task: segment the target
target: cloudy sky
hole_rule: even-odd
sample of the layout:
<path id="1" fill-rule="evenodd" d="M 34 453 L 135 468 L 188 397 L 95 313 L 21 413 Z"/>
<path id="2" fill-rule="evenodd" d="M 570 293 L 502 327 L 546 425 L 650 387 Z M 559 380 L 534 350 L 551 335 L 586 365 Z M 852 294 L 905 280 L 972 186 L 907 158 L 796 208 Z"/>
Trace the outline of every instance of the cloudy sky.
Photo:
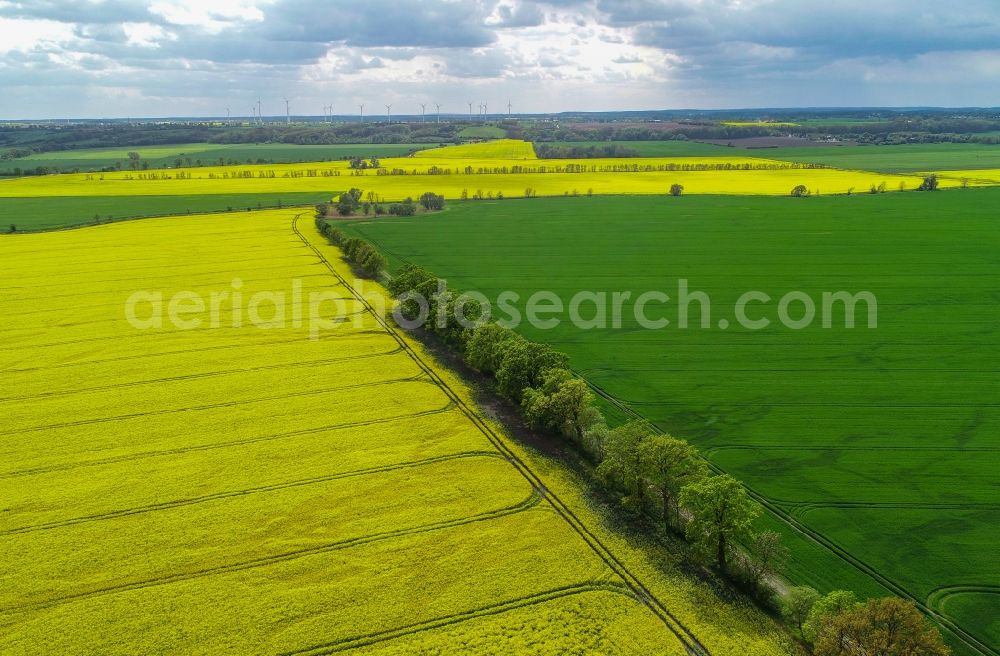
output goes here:
<path id="1" fill-rule="evenodd" d="M 384 114 L 384 104 L 393 103 L 393 113 L 419 113 L 419 103 L 441 103 L 445 112 L 468 112 L 468 102 L 487 102 L 491 112 L 502 111 L 509 97 L 516 113 L 580 110 L 826 106 L 1000 106 L 1000 2 L 993 0 L 558 0 L 547 2 L 507 0 L 0 0 L 0 118 L 192 116 L 247 115 L 259 96 L 266 115 L 284 114 L 283 96 L 292 100 L 292 114 L 318 115 L 332 102 L 336 114 L 356 113 L 358 103 L 366 103 L 366 112 Z"/>

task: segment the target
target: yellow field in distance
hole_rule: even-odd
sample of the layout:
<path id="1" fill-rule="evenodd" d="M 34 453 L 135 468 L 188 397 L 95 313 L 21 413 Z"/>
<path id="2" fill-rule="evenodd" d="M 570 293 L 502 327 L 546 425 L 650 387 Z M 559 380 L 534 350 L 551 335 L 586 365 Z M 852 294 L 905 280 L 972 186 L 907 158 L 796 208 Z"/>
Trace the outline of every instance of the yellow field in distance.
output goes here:
<path id="1" fill-rule="evenodd" d="M 518 160 L 532 160 L 537 159 L 532 143 L 523 140 L 507 139 L 501 139 L 484 142 L 464 144 L 431 149 L 415 153 L 414 158 L 451 159 L 495 159 Z"/>
<path id="2" fill-rule="evenodd" d="M 802 184 L 812 193 L 828 194 L 861 193 L 883 184 L 887 191 L 916 188 L 923 179 L 916 175 L 898 175 L 852 170 L 795 168 L 797 164 L 752 157 L 699 157 L 549 160 L 496 158 L 531 146 L 525 142 L 506 140 L 423 151 L 415 157 L 382 159 L 379 169 L 352 170 L 345 161 L 270 165 L 210 167 L 142 172 L 123 171 L 99 174 L 71 174 L 25 177 L 0 182 L 0 197 L 183 195 L 301 192 L 342 192 L 354 186 L 391 202 L 431 191 L 452 199 L 482 191 L 483 195 L 524 196 L 529 188 L 538 196 L 601 194 L 665 194 L 673 183 L 683 185 L 685 194 L 786 195 Z M 961 178 L 942 177 L 942 188 L 962 186 Z"/>

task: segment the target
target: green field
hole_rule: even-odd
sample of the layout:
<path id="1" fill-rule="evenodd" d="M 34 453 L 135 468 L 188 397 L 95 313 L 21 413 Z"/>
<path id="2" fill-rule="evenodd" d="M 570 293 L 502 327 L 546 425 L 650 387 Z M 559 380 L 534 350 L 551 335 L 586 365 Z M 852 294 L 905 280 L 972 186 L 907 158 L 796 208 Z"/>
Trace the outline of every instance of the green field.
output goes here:
<path id="1" fill-rule="evenodd" d="M 307 192 L 174 196 L 107 196 L 85 197 L 22 197 L 0 198 L 0 230 L 7 231 L 10 224 L 15 224 L 19 232 L 66 227 L 95 223 L 95 215 L 103 222 L 128 218 L 182 214 L 198 212 L 256 209 L 260 207 L 269 207 L 316 204 L 330 199 L 333 193 Z"/>
<path id="2" fill-rule="evenodd" d="M 939 144 L 910 144 L 885 146 L 863 145 L 824 145 L 797 147 L 741 149 L 692 141 L 587 141 L 583 142 L 546 142 L 546 145 L 565 147 L 597 147 L 617 145 L 637 151 L 640 157 L 708 156 L 729 157 L 740 155 L 804 163 L 815 163 L 843 169 L 891 172 L 925 172 L 940 170 L 1000 168 L 1000 145 L 943 143 Z"/>
<path id="3" fill-rule="evenodd" d="M 823 164 L 843 169 L 858 169 L 888 172 L 926 172 L 939 170 L 1000 168 L 1000 145 L 941 143 L 931 144 L 828 146 L 755 149 L 743 152 L 754 156 L 795 162 Z"/>
<path id="4" fill-rule="evenodd" d="M 912 597 L 972 639 L 988 644 L 979 654 L 1000 650 L 995 618 L 1000 616 L 1000 574 L 995 565 L 1000 526 L 997 468 L 1000 463 L 1000 305 L 996 271 L 1000 240 L 995 213 L 1000 190 L 983 190 L 797 199 L 783 198 L 687 197 L 545 199 L 455 204 L 445 213 L 412 219 L 388 219 L 350 224 L 358 234 L 377 243 L 395 263 L 414 261 L 447 278 L 458 289 L 481 291 L 491 298 L 509 288 L 525 299 L 537 290 L 552 290 L 564 299 L 579 291 L 664 291 L 676 300 L 678 279 L 711 296 L 710 328 L 677 329 L 676 305 L 659 306 L 672 325 L 659 331 L 639 328 L 626 302 L 623 328 L 582 330 L 565 321 L 553 331 L 522 327 L 523 333 L 567 352 L 575 369 L 613 397 L 670 432 L 694 441 L 714 464 L 738 476 L 780 516 L 794 553 L 788 577 L 824 589 L 850 587 L 862 594 L 884 594 L 887 589 Z M 777 325 L 776 300 L 796 289 L 807 293 L 819 306 L 822 291 L 870 291 L 878 298 L 878 327 L 843 328 L 843 312 L 832 314 L 833 328 L 822 328 L 819 320 L 799 331 Z M 737 327 L 732 309 L 738 296 L 749 290 L 765 291 L 773 300 L 749 313 L 771 319 L 772 325 L 758 332 Z M 698 326 L 700 305 L 693 303 L 691 322 Z"/>
<path id="5" fill-rule="evenodd" d="M 175 167 L 178 159 L 182 159 L 182 166 L 203 165 L 219 165 L 220 159 L 227 163 L 232 160 L 240 164 L 261 161 L 279 163 L 338 160 L 353 156 L 370 157 L 396 157 L 437 144 L 341 144 L 327 145 L 267 144 L 225 144 L 195 143 L 160 146 L 143 146 L 47 152 L 10 160 L 0 160 L 0 172 L 11 172 L 16 169 L 31 170 L 44 166 L 61 172 L 96 171 L 121 164 L 122 168 L 129 169 L 128 152 L 135 151 L 153 168 Z"/>
<path id="6" fill-rule="evenodd" d="M 544 142 L 546 146 L 563 147 L 580 147 L 584 148 L 593 147 L 620 146 L 637 152 L 639 157 L 727 157 L 743 155 L 756 156 L 752 154 L 721 146 L 693 141 L 671 140 L 662 140 L 658 141 L 566 141 Z M 761 155 L 767 157 L 771 155 Z"/>
<path id="7" fill-rule="evenodd" d="M 508 135 L 504 129 L 494 126 L 482 125 L 484 126 L 473 126 L 467 127 L 458 132 L 457 137 L 461 139 L 503 139 Z"/>

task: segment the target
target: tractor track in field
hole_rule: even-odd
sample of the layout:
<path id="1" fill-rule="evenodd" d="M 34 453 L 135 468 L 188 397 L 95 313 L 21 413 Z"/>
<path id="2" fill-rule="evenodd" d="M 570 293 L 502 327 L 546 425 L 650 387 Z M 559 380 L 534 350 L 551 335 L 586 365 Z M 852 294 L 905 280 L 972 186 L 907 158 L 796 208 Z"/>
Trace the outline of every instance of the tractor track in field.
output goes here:
<path id="1" fill-rule="evenodd" d="M 122 322 L 122 316 L 116 316 L 112 318 L 83 321 L 73 321 L 63 325 L 58 325 L 55 327 L 78 329 L 83 327 L 92 326 L 100 324 L 111 324 L 116 325 Z M 339 313 L 335 319 L 341 319 L 342 324 L 347 318 L 363 314 L 362 310 Z M 16 333 L 24 331 L 24 328 L 20 327 L 0 330 L 0 339 L 4 333 Z M 209 326 L 206 330 L 216 330 L 223 327 L 228 327 L 224 322 L 220 322 L 220 326 Z M 344 297 L 342 298 L 330 298 L 329 301 L 350 301 L 350 298 Z M 112 336 L 120 340 L 122 335 L 127 333 Z M 266 321 L 261 324 L 275 323 L 277 321 Z M 133 331 L 142 329 L 133 327 Z M 304 320 L 302 325 L 305 326 Z M 179 328 L 176 330 L 184 330 Z"/>
<path id="2" fill-rule="evenodd" d="M 331 264 L 319 249 L 302 234 L 298 227 L 298 220 L 305 213 L 299 213 L 292 219 L 291 228 L 329 270 L 331 274 L 352 293 L 389 335 L 393 337 L 415 362 L 462 411 L 465 415 L 547 502 L 552 508 L 609 568 L 624 581 L 636 599 L 648 607 L 675 636 L 692 656 L 710 656 L 710 652 L 687 626 L 664 605 L 601 541 L 558 496 L 547 488 L 535 472 L 511 450 L 497 434 L 410 345 Z"/>
<path id="3" fill-rule="evenodd" d="M 449 461 L 476 458 L 501 458 L 498 453 L 486 451 L 468 451 L 437 456 L 425 459 L 384 465 L 283 482 L 180 499 L 102 513 L 4 530 L 0 530 L 0 536 L 18 535 L 82 524 L 110 520 L 135 515 L 195 505 L 223 499 L 239 497 L 319 484 L 342 479 L 360 477 L 406 469 L 413 469 Z"/>
<path id="4" fill-rule="evenodd" d="M 784 506 L 790 515 L 800 519 L 814 510 L 833 509 L 872 509 L 877 510 L 881 509 L 914 510 L 1000 510 L 1000 503 L 933 503 L 911 502 L 867 502 L 833 501 L 828 502 L 790 501 L 777 498 L 769 497 L 772 502 Z"/>
<path id="5" fill-rule="evenodd" d="M 943 604 L 949 597 L 965 594 L 977 594 L 1000 595 L 1000 585 L 994 584 L 959 584 L 955 585 L 949 585 L 939 586 L 933 589 L 927 596 L 926 601 L 927 605 L 936 609 L 940 612 Z"/>
<path id="6" fill-rule="evenodd" d="M 443 406 L 425 411 L 400 414 L 382 418 L 334 424 L 219 443 L 212 443 L 154 451 L 148 451 L 89 461 L 68 463 L 0 473 L 0 479 L 37 475 L 57 471 L 68 471 L 85 467 L 94 467 L 158 457 L 169 457 L 186 453 L 238 447 L 256 443 L 271 441 L 312 434 L 335 431 L 407 420 L 446 413 L 456 408 L 455 404 L 449 401 Z"/>
<path id="7" fill-rule="evenodd" d="M 589 592 L 606 592 L 623 595 L 635 601 L 632 591 L 622 584 L 591 582 L 585 582 L 552 589 L 492 605 L 443 616 L 423 622 L 326 643 L 291 651 L 281 652 L 279 656 L 321 656 L 337 652 L 357 649 L 427 631 L 445 627 L 480 618 L 504 613 L 522 608 L 526 608 L 559 599 Z"/>
<path id="8" fill-rule="evenodd" d="M 186 281 L 189 288 L 192 273 L 184 274 L 153 276 L 141 281 L 145 283 L 173 280 Z M 43 291 L 49 288 L 61 290 L 66 290 L 66 282 L 59 283 L 14 287 L 10 288 L 14 291 L 21 289 L 29 289 L 33 291 Z M 223 278 L 229 273 L 230 277 L 226 284 L 232 281 L 232 267 L 227 269 L 211 270 L 194 272 L 194 275 L 213 276 L 217 275 Z M 133 276 L 121 278 L 107 278 L 96 281 L 102 283 L 125 283 L 127 288 L 134 288 L 136 280 Z M 289 264 L 255 268 L 255 272 L 288 270 L 293 267 Z M 16 297 L 9 300 L 24 300 L 40 297 L 34 295 Z M 35 278 L 28 279 L 22 278 L 18 282 L 29 282 Z M 50 280 L 52 277 L 38 277 L 37 280 Z M 162 269 L 164 265 L 169 267 L 169 263 L 165 263 L 158 268 Z M 204 284 L 215 284 L 214 279 Z M 307 278 L 317 274 L 307 274 Z M 245 260 L 238 263 L 246 264 Z M 48 298 L 47 295 L 40 298 Z"/>
<path id="9" fill-rule="evenodd" d="M 75 346 L 95 342 L 119 341 L 123 338 L 120 334 L 97 337 L 75 339 L 39 344 L 21 344 L 13 346 L 0 347 L 0 352 L 9 351 L 22 351 L 26 348 L 44 348 L 58 346 Z M 358 329 L 351 332 L 351 338 L 363 335 L 385 335 L 384 331 L 379 329 Z M 209 327 L 179 331 L 169 331 L 169 334 L 177 335 L 207 332 L 220 329 Z M 161 333 L 147 333 L 152 337 L 162 338 L 165 334 Z M 246 346 L 246 344 L 235 344 L 231 346 Z M 220 348 L 229 346 L 219 346 L 211 348 Z M 289 340 L 281 340 L 285 342 Z"/>
<path id="10" fill-rule="evenodd" d="M 82 360 L 74 362 L 66 362 L 40 366 L 21 368 L 0 368 L 0 372 L 7 373 L 24 373 L 56 369 L 81 367 L 114 362 L 181 355 L 200 352 L 248 348 L 262 345 L 273 346 L 292 344 L 303 341 L 314 341 L 305 336 L 291 339 L 249 344 L 243 344 L 239 343 L 200 347 L 155 353 L 142 353 L 91 360 Z M 330 337 L 331 340 L 346 339 L 346 336 Z M 401 350 L 397 348 L 385 354 L 394 353 Z M 319 341 L 325 338 L 320 337 Z M 383 334 L 380 330 L 379 334 Z"/>
<path id="11" fill-rule="evenodd" d="M 918 452 L 922 451 L 933 452 L 993 452 L 1000 451 L 1000 447 L 966 447 L 926 446 L 895 446 L 889 445 L 881 446 L 877 445 L 871 446 L 844 445 L 828 446 L 816 445 L 812 446 L 761 444 L 735 444 L 729 445 L 710 446 L 702 449 L 703 453 L 709 454 L 729 450 L 766 450 L 789 451 L 812 451 L 816 452 L 831 451 L 885 451 Z"/>
<path id="12" fill-rule="evenodd" d="M 124 307 L 123 300 L 94 304 L 64 304 L 62 299 L 58 304 L 52 302 L 57 298 L 64 299 L 69 298 L 83 298 L 94 295 L 85 293 L 54 297 L 47 296 L 42 299 L 31 297 L 0 301 L 0 310 L 22 317 L 29 317 L 37 315 L 57 315 L 64 314 L 70 311 L 76 312 L 106 308 Z M 225 293 L 232 290 L 233 277 L 228 280 L 210 281 L 190 286 L 186 291 L 204 290 L 209 293 L 221 291 Z M 25 305 L 37 304 L 41 300 L 49 306 L 44 308 L 28 311 L 17 310 L 13 312 L 3 306 L 16 304 Z M 265 282 L 274 283 L 279 281 L 274 278 L 263 278 L 257 279 L 239 278 L 243 285 L 242 291 L 246 294 L 246 287 L 251 283 L 255 284 Z M 129 289 L 105 291 L 106 295 L 120 294 L 121 299 L 127 299 L 130 293 L 138 290 L 133 287 Z M 295 277 L 294 280 L 312 282 L 313 278 L 320 279 L 326 275 L 319 273 Z M 301 290 L 303 301 L 307 301 L 310 290 L 315 292 L 315 288 L 303 286 Z M 143 291 L 164 291 L 149 284 Z M 346 297 L 342 299 L 328 299 L 331 300 L 348 300 Z"/>
<path id="13" fill-rule="evenodd" d="M 482 522 L 516 514 L 537 506 L 541 500 L 541 495 L 534 489 L 525 500 L 510 506 L 465 517 L 435 522 L 413 527 L 355 537 L 319 546 L 223 565 L 120 584 L 16 606 L 0 608 L 0 614 L 21 612 L 46 608 L 93 597 L 158 586 L 266 566 L 310 556 L 336 551 L 388 540 Z"/>
<path id="14" fill-rule="evenodd" d="M 34 432 L 120 421 L 139 418 L 234 407 L 258 403 L 264 401 L 273 401 L 322 395 L 332 392 L 392 385 L 411 382 L 423 382 L 434 386 L 434 381 L 428 379 L 424 372 L 409 377 L 327 388 L 247 399 L 236 401 L 229 401 L 179 408 L 173 408 L 105 417 L 100 417 L 56 424 L 18 428 L 5 431 L 5 437 Z"/>
<path id="15" fill-rule="evenodd" d="M 750 496 L 774 516 L 782 521 L 801 537 L 824 548 L 836 557 L 871 578 L 888 591 L 910 601 L 926 615 L 933 619 L 973 651 L 984 656 L 1000 656 L 999 652 L 970 634 L 956 623 L 936 610 L 895 582 L 821 533 L 806 526 L 790 513 L 766 497 L 741 481 Z M 580 376 L 598 396 L 603 398 L 627 415 L 648 424 L 658 432 L 662 430 L 616 397 L 584 377 Z M 712 471 L 718 474 L 727 472 L 702 455 L 703 459 Z"/>
<path id="16" fill-rule="evenodd" d="M 137 387 L 148 385 L 155 385 L 168 382 L 178 382 L 198 380 L 209 378 L 276 370 L 288 368 L 300 368 L 321 367 L 329 364 L 384 357 L 400 353 L 401 349 L 397 348 L 386 352 L 310 360 L 242 368 L 218 370 L 175 376 L 90 387 L 84 387 L 67 390 L 60 390 L 20 396 L 0 397 L 0 403 L 8 401 L 18 401 L 65 396 L 72 396 L 77 394 Z"/>

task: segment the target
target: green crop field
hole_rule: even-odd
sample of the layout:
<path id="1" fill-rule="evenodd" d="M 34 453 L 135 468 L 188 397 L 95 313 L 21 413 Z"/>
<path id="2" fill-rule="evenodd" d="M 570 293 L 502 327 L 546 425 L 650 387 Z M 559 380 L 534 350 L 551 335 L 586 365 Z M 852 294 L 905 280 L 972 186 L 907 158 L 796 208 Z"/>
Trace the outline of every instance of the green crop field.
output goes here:
<path id="1" fill-rule="evenodd" d="M 434 144 L 344 144 L 324 145 L 270 144 L 227 144 L 195 143 L 163 146 L 144 146 L 88 149 L 40 153 L 21 158 L 0 161 L 0 172 L 10 173 L 17 169 L 28 170 L 45 167 L 63 172 L 82 171 L 95 171 L 118 165 L 125 169 L 129 168 L 128 151 L 139 152 L 142 161 L 148 161 L 151 168 L 175 167 L 179 158 L 182 166 L 203 165 L 217 165 L 221 160 L 226 163 L 233 161 L 240 164 L 260 161 L 282 163 L 337 160 L 353 156 L 370 157 L 399 157 Z"/>
<path id="2" fill-rule="evenodd" d="M 1000 145 L 940 143 L 936 144 L 926 144 L 830 146 L 755 149 L 743 152 L 755 156 L 794 162 L 822 164 L 843 169 L 858 169 L 889 172 L 927 172 L 939 170 L 1000 168 Z"/>
<path id="3" fill-rule="evenodd" d="M 547 146 L 568 148 L 579 147 L 586 148 L 593 147 L 600 148 L 610 146 L 617 146 L 636 151 L 640 157 L 714 157 L 755 156 L 755 154 L 736 150 L 722 146 L 693 141 L 673 140 L 662 140 L 658 141 L 567 141 L 543 142 Z M 766 153 L 763 157 L 771 157 Z"/>
<path id="4" fill-rule="evenodd" d="M 500 139 L 505 138 L 507 134 L 505 130 L 495 126 L 487 126 L 473 126 L 467 127 L 458 132 L 457 137 L 463 139 Z"/>
<path id="5" fill-rule="evenodd" d="M 556 329 L 520 328 L 528 337 L 550 343 L 569 354 L 574 368 L 614 399 L 672 433 L 693 440 L 714 464 L 742 479 L 772 510 L 767 523 L 782 527 L 793 550 L 788 577 L 825 589 L 851 587 L 863 594 L 903 593 L 938 615 L 958 653 L 973 653 L 955 635 L 983 642 L 982 654 L 999 650 L 1000 574 L 995 565 L 1000 523 L 996 470 L 1000 462 L 1000 291 L 996 275 L 1000 238 L 995 214 L 1000 190 L 981 190 L 810 198 L 664 197 L 545 199 L 461 203 L 438 215 L 350 223 L 351 230 L 379 245 L 395 264 L 411 260 L 444 277 L 457 289 L 478 290 L 490 298 L 511 289 L 524 299 L 537 290 L 551 290 L 565 300 L 577 292 L 664 291 L 677 301 L 679 279 L 710 296 L 709 327 L 700 327 L 701 305 L 691 304 L 692 327 L 679 329 L 676 305 L 655 305 L 649 316 L 672 319 L 668 328 L 643 330 L 633 318 L 631 301 L 624 305 L 622 328 L 581 330 L 564 320 Z M 872 292 L 877 299 L 877 327 L 869 328 L 862 303 L 856 328 L 845 328 L 843 309 L 831 313 L 831 328 L 818 320 L 800 330 L 779 325 L 776 304 L 787 292 L 804 291 L 819 308 L 822 292 Z M 733 304 L 745 291 L 768 293 L 772 302 L 754 305 L 748 315 L 772 320 L 765 330 L 748 330 L 734 322 Z M 802 305 L 793 305 L 790 315 L 800 318 Z"/>
<path id="6" fill-rule="evenodd" d="M 216 211 L 236 211 L 269 207 L 316 204 L 330 199 L 333 193 L 313 192 L 163 196 L 33 197 L 0 198 L 0 214 L 4 222 L 0 230 L 7 230 L 9 224 L 15 225 L 19 231 L 25 231 L 58 228 L 95 223 L 95 216 L 102 222 L 127 218 L 170 215 Z"/>

